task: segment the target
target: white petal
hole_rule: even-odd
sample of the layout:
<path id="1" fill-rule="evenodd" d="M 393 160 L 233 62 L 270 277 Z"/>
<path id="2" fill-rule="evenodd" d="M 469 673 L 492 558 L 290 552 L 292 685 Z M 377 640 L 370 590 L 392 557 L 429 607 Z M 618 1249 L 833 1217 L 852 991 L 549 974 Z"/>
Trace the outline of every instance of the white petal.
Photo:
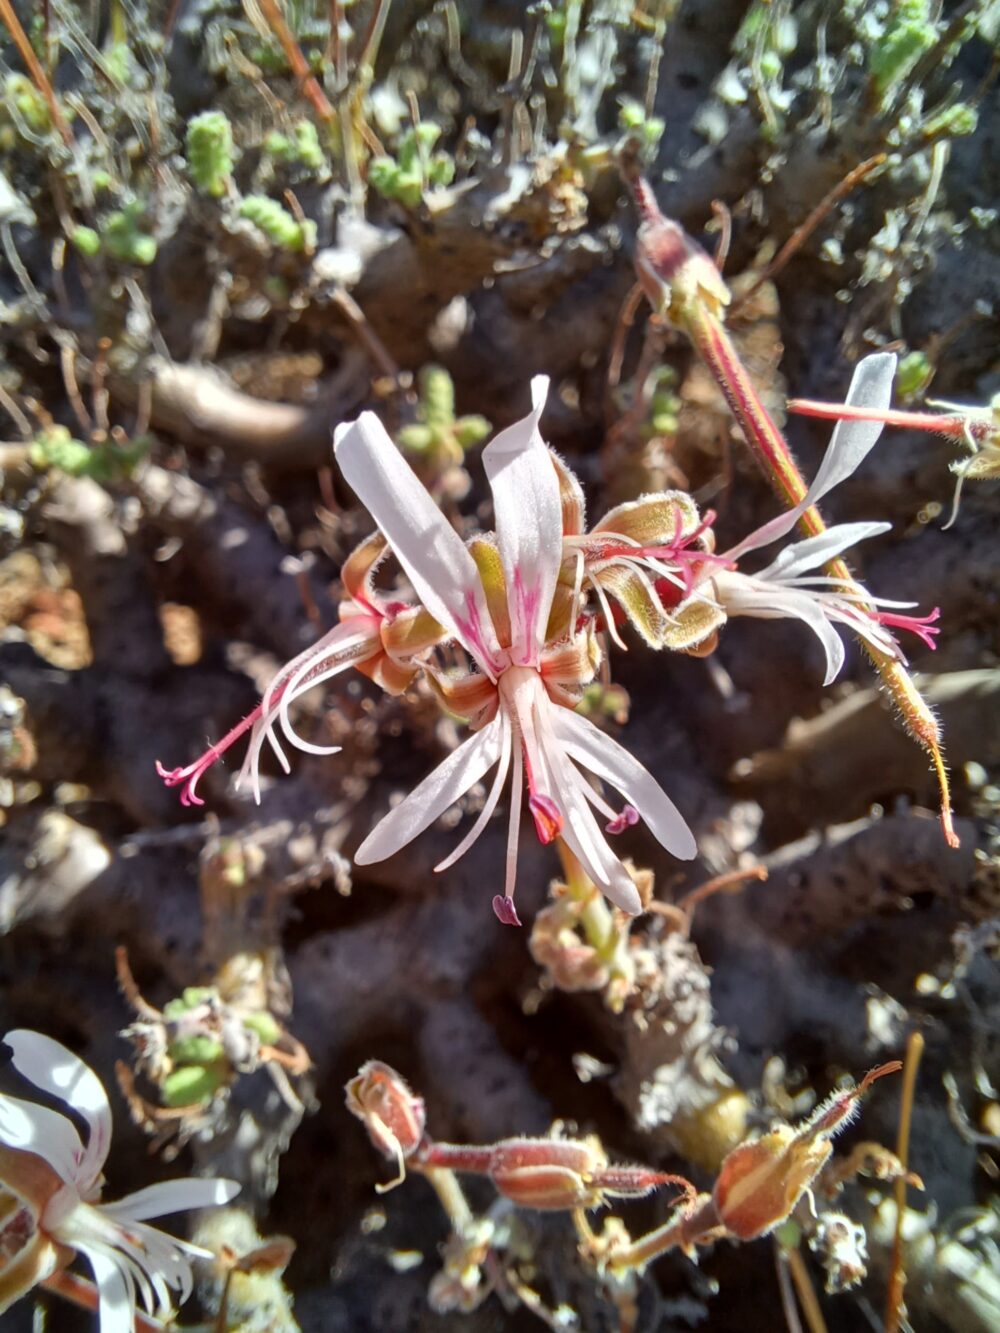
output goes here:
<path id="1" fill-rule="evenodd" d="M 538 427 L 548 387 L 547 378 L 539 376 L 532 381 L 533 413 L 500 433 L 483 451 L 483 463 L 493 494 L 496 536 L 505 572 L 512 633 L 512 658 L 516 664 L 536 665 L 544 642 L 544 636 L 562 558 L 562 511 L 558 477 Z"/>
<path id="2" fill-rule="evenodd" d="M 65 1184 L 75 1187 L 83 1154 L 83 1146 L 75 1127 L 67 1117 L 49 1108 L 4 1094 L 0 1096 L 0 1142 L 3 1146 L 32 1152 L 46 1161 Z"/>
<path id="3" fill-rule="evenodd" d="M 734 561 L 747 552 L 767 545 L 792 530 L 804 512 L 854 472 L 874 446 L 884 429 L 884 422 L 875 421 L 842 420 L 837 423 L 817 474 L 805 497 L 794 507 L 764 525 L 726 554 Z M 856 368 L 846 399 L 848 405 L 885 411 L 890 403 L 896 363 L 895 353 L 877 353 L 863 359 Z"/>
<path id="4" fill-rule="evenodd" d="M 798 618 L 812 629 L 822 644 L 826 657 L 826 672 L 823 685 L 831 684 L 843 666 L 845 655 L 844 647 L 839 635 L 830 623 L 816 595 L 804 590 L 786 588 L 778 584 L 757 584 L 754 579 L 726 570 L 715 581 L 724 609 L 731 615 L 746 615 L 769 619 L 782 618 Z"/>
<path id="5" fill-rule="evenodd" d="M 845 420 L 838 421 L 823 460 L 809 492 L 808 503 L 815 503 L 854 472 L 877 442 L 884 428 L 884 421 Z M 856 367 L 845 401 L 849 406 L 885 412 L 890 406 L 897 359 L 895 353 L 877 353 L 863 358 Z"/>
<path id="6" fill-rule="evenodd" d="M 86 1120 L 90 1135 L 79 1168 L 77 1179 L 85 1188 L 99 1176 L 110 1146 L 112 1120 L 109 1101 L 100 1080 L 88 1066 L 64 1046 L 43 1034 L 26 1030 L 17 1030 L 6 1035 L 5 1041 L 14 1051 L 14 1066 L 38 1088 L 65 1101 Z"/>
<path id="7" fill-rule="evenodd" d="M 757 573 L 752 577 L 762 580 L 786 581 L 814 568 L 820 568 L 861 541 L 892 530 L 891 522 L 858 522 L 835 525 L 817 536 L 805 539 L 786 547 L 767 568 Z"/>
<path id="8" fill-rule="evenodd" d="M 450 806 L 474 785 L 499 760 L 502 737 L 500 714 L 486 728 L 470 737 L 457 748 L 398 805 L 379 822 L 355 854 L 355 863 L 362 865 L 375 863 L 388 857 L 406 845 L 428 827 Z"/>
<path id="9" fill-rule="evenodd" d="M 637 811 L 658 841 L 675 856 L 681 859 L 692 859 L 697 853 L 696 840 L 681 814 L 649 772 L 622 746 L 584 717 L 565 709 L 559 709 L 554 719 L 555 732 L 562 740 L 569 755 L 598 776 L 612 784 Z"/>
<path id="10" fill-rule="evenodd" d="M 595 885 L 603 894 L 629 915 L 637 915 L 643 908 L 637 887 L 625 866 L 608 845 L 582 789 L 585 780 L 577 773 L 576 778 L 581 790 L 564 785 L 561 794 L 566 821 L 561 836 Z"/>
<path id="11" fill-rule="evenodd" d="M 478 571 L 464 543 L 401 455 L 375 414 L 365 411 L 355 423 L 338 426 L 334 435 L 335 455 L 342 472 L 387 539 L 424 606 L 436 620 L 449 629 L 492 679 L 499 650 Z"/>
<path id="12" fill-rule="evenodd" d="M 480 837 L 495 810 L 510 770 L 512 751 L 512 728 L 510 720 L 502 710 L 497 717 L 500 727 L 500 749 L 499 760 L 493 782 L 484 804 L 473 825 L 459 843 L 434 869 L 437 873 L 445 871 L 457 862 Z"/>
<path id="13" fill-rule="evenodd" d="M 240 1192 L 240 1185 L 234 1181 L 193 1178 L 184 1178 L 154 1184 L 100 1207 L 101 1213 L 121 1222 L 138 1221 L 162 1216 L 189 1209 L 195 1209 L 226 1204 Z"/>
<path id="14" fill-rule="evenodd" d="M 120 1265 L 100 1250 L 83 1245 L 78 1247 L 92 1269 L 99 1293 L 99 1321 L 100 1333 L 133 1333 L 134 1310 L 134 1298 Z"/>

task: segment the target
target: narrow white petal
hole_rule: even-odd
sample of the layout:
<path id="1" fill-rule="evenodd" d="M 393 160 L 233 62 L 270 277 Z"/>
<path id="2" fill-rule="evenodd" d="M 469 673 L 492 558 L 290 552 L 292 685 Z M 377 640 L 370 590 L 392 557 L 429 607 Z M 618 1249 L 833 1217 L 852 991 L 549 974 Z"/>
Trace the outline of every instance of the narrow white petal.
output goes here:
<path id="1" fill-rule="evenodd" d="M 67 1185 L 75 1186 L 84 1150 L 79 1136 L 71 1121 L 65 1116 L 49 1108 L 4 1094 L 0 1096 L 0 1146 L 29 1151 L 44 1159 Z"/>
<path id="2" fill-rule="evenodd" d="M 435 872 L 442 872 L 454 865 L 469 849 L 478 840 L 495 810 L 510 772 L 512 748 L 512 729 L 510 721 L 504 712 L 500 712 L 497 719 L 501 729 L 501 744 L 499 760 L 493 782 L 486 800 L 473 825 L 452 852 L 434 867 Z"/>
<path id="3" fill-rule="evenodd" d="M 643 908 L 637 887 L 625 866 L 611 849 L 598 825 L 591 808 L 582 790 L 567 791 L 564 787 L 564 809 L 566 820 L 561 836 L 595 885 L 606 897 L 629 915 L 637 915 Z M 585 780 L 577 774 L 581 789 Z"/>
<path id="4" fill-rule="evenodd" d="M 292 703 L 331 678 L 372 655 L 379 647 L 377 621 L 364 617 L 342 622 L 322 639 L 323 649 L 301 663 L 288 677 L 277 705 L 282 731 L 289 743 L 306 753 L 322 756 L 338 753 L 342 747 L 314 744 L 301 738 L 291 725 L 289 710 Z M 363 626 L 359 628 L 358 620 L 363 620 Z"/>
<path id="5" fill-rule="evenodd" d="M 626 749 L 584 717 L 565 709 L 558 709 L 553 720 L 556 733 L 562 740 L 570 756 L 596 775 L 612 784 L 637 811 L 658 841 L 678 859 L 692 859 L 697 853 L 696 841 L 684 818 L 653 777 Z"/>
<path id="6" fill-rule="evenodd" d="M 184 1178 L 154 1184 L 101 1207 L 99 1212 L 122 1223 L 158 1217 L 189 1209 L 195 1209 L 226 1204 L 240 1192 L 240 1185 L 234 1181 L 194 1178 Z"/>
<path id="7" fill-rule="evenodd" d="M 804 512 L 854 472 L 874 446 L 884 429 L 884 422 L 874 421 L 842 420 L 837 423 L 817 474 L 805 497 L 794 507 L 761 527 L 726 554 L 734 561 L 747 552 L 767 545 L 791 531 Z M 896 363 L 895 353 L 877 353 L 863 359 L 856 368 L 846 399 L 848 405 L 885 411 L 890 403 Z"/>
<path id="8" fill-rule="evenodd" d="M 892 530 L 889 522 L 858 522 L 835 525 L 818 535 L 790 545 L 781 551 L 774 561 L 765 569 L 752 576 L 761 580 L 784 582 L 814 568 L 820 568 L 861 541 Z"/>
<path id="9" fill-rule="evenodd" d="M 356 864 L 371 864 L 387 858 L 406 845 L 428 827 L 449 807 L 474 785 L 499 760 L 502 743 L 502 731 L 499 713 L 486 728 L 470 737 L 458 747 L 398 805 L 380 821 L 358 849 L 354 858 Z"/>
<path id="10" fill-rule="evenodd" d="M 120 1264 L 101 1250 L 85 1245 L 78 1246 L 91 1268 L 100 1294 L 99 1319 L 100 1333 L 133 1333 L 135 1307 L 134 1294 Z"/>
<path id="11" fill-rule="evenodd" d="M 845 420 L 838 421 L 823 460 L 809 492 L 808 503 L 815 503 L 854 472 L 877 442 L 884 428 L 884 421 Z M 856 367 L 845 401 L 849 406 L 883 412 L 889 408 L 897 360 L 895 353 L 876 353 L 861 360 Z"/>
<path id="12" fill-rule="evenodd" d="M 843 666 L 845 655 L 843 643 L 823 610 L 823 604 L 819 599 L 822 595 L 769 583 L 758 584 L 755 579 L 725 570 L 715 581 L 720 599 L 727 613 L 732 616 L 743 615 L 765 619 L 786 618 L 797 618 L 813 630 L 823 646 L 826 657 L 826 670 L 824 685 L 831 684 Z"/>
<path id="13" fill-rule="evenodd" d="M 112 1124 L 110 1106 L 104 1087 L 91 1069 L 67 1048 L 43 1034 L 26 1030 L 17 1030 L 7 1034 L 5 1040 L 13 1051 L 15 1068 L 38 1088 L 67 1102 L 88 1124 L 89 1136 L 77 1178 L 85 1187 L 99 1176 L 109 1150 Z"/>
<path id="14" fill-rule="evenodd" d="M 562 558 L 562 510 L 558 478 L 548 450 L 541 437 L 539 426 L 549 381 L 543 376 L 532 380 L 533 412 L 501 433 L 483 450 L 483 463 L 493 494 L 496 536 L 505 572 L 512 633 L 512 656 L 515 663 L 536 665 L 544 642 L 544 635 Z"/>
<path id="15" fill-rule="evenodd" d="M 354 423 L 339 426 L 334 433 L 335 455 L 343 474 L 381 529 L 426 609 L 459 640 L 487 674 L 495 678 L 495 663 L 499 650 L 477 568 L 464 543 L 399 452 L 376 416 L 367 411 Z"/>

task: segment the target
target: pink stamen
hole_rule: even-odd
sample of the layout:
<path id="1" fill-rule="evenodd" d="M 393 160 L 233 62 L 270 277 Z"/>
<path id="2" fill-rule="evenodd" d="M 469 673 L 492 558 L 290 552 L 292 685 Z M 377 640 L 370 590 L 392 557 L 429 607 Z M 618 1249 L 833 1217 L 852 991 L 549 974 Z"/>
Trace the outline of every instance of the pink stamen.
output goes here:
<path id="1" fill-rule="evenodd" d="M 922 617 L 902 615 L 883 611 L 876 611 L 873 616 L 880 624 L 910 632 L 918 637 L 932 650 L 936 649 L 934 638 L 941 630 L 933 624 L 940 618 L 940 608 L 936 607 L 928 614 Z"/>
<path id="2" fill-rule="evenodd" d="M 251 729 L 262 713 L 262 704 L 258 704 L 256 708 L 234 727 L 218 742 L 212 745 L 192 764 L 168 770 L 157 760 L 156 771 L 168 788 L 184 784 L 180 796 L 180 802 L 183 806 L 204 805 L 204 801 L 197 794 L 196 787 L 202 776 L 241 736 Z"/>
<path id="3" fill-rule="evenodd" d="M 558 837 L 564 825 L 564 818 L 554 800 L 549 796 L 533 793 L 529 798 L 528 804 L 535 823 L 536 834 L 543 845 L 547 845 Z"/>
<path id="4" fill-rule="evenodd" d="M 640 818 L 638 810 L 630 804 L 626 804 L 620 813 L 605 825 L 606 831 L 610 834 L 621 834 L 626 828 L 634 826 L 638 823 Z"/>
<path id="5" fill-rule="evenodd" d="M 512 898 L 498 894 L 493 897 L 492 905 L 495 914 L 502 924 L 519 927 L 521 924 Z"/>

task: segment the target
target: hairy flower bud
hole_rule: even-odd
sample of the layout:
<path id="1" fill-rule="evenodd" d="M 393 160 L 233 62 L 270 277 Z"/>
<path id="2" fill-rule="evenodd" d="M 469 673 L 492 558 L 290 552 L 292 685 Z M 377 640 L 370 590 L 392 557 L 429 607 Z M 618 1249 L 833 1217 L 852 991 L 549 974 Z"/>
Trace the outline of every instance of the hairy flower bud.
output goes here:
<path id="1" fill-rule="evenodd" d="M 724 1161 L 713 1191 L 713 1200 L 720 1220 L 731 1235 L 745 1242 L 766 1234 L 788 1218 L 805 1191 L 809 1189 L 832 1153 L 831 1138 L 855 1116 L 861 1096 L 875 1080 L 902 1067 L 897 1060 L 872 1070 L 857 1087 L 832 1095 L 798 1130 L 786 1125 L 731 1151 Z"/>
<path id="2" fill-rule="evenodd" d="M 425 1107 L 423 1099 L 416 1095 L 398 1073 L 385 1063 L 373 1060 L 365 1063 L 357 1075 L 346 1086 L 346 1104 L 348 1109 L 363 1122 L 373 1144 L 385 1157 L 398 1163 L 399 1175 L 386 1189 L 399 1182 L 405 1174 L 404 1163 L 417 1149 L 424 1137 Z"/>
<path id="3" fill-rule="evenodd" d="M 488 1175 L 500 1194 L 522 1207 L 544 1210 L 588 1209 L 600 1206 L 608 1196 L 631 1198 L 643 1197 L 663 1183 L 680 1183 L 687 1191 L 692 1188 L 680 1178 L 637 1165 L 610 1165 L 598 1139 L 592 1136 L 584 1140 L 550 1139 L 509 1139 L 496 1144 L 491 1151 Z"/>

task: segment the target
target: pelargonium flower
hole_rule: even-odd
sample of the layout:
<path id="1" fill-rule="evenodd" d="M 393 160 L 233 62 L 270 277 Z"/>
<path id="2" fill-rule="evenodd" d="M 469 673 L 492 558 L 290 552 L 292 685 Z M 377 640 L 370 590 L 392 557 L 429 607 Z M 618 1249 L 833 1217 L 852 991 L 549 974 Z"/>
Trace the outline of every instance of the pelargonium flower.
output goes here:
<path id="1" fill-rule="evenodd" d="M 625 749 L 572 709 L 574 676 L 581 683 L 592 676 L 594 657 L 587 631 L 569 624 L 564 639 L 549 645 L 547 631 L 563 557 L 563 529 L 559 479 L 538 427 L 548 383 L 540 376 L 532 382 L 533 412 L 498 436 L 482 453 L 493 496 L 496 538 L 468 549 L 399 453 L 377 418 L 369 412 L 335 432 L 335 454 L 342 471 L 383 532 L 424 607 L 466 651 L 478 669 L 458 682 L 439 678 L 439 687 L 470 721 L 475 731 L 374 828 L 354 857 L 359 865 L 379 861 L 403 848 L 495 767 L 495 775 L 483 808 L 469 833 L 437 870 L 453 864 L 481 834 L 510 778 L 512 788 L 504 892 L 493 899 L 500 920 L 518 924 L 513 903 L 521 801 L 524 785 L 538 836 L 544 844 L 561 836 L 595 883 L 613 901 L 631 915 L 641 910 L 640 897 L 628 871 L 604 838 L 593 811 L 606 817 L 606 832 L 618 832 L 641 817 L 665 848 L 684 860 L 695 856 L 696 843 L 681 815 L 650 774 Z M 626 802 L 617 813 L 585 776 L 586 772 L 616 788 Z"/>
<path id="2" fill-rule="evenodd" d="M 180 1179 L 154 1184 L 112 1203 L 101 1203 L 102 1173 L 110 1145 L 112 1115 L 104 1088 L 91 1069 L 57 1041 L 35 1032 L 17 1029 L 3 1038 L 13 1052 L 13 1066 L 40 1090 L 63 1101 L 86 1122 L 89 1133 L 85 1146 L 70 1118 L 53 1109 L 4 1094 L 0 1095 L 0 1202 L 7 1205 L 0 1209 L 0 1312 L 79 1253 L 89 1264 L 98 1288 L 101 1333 L 132 1333 L 138 1298 L 149 1312 L 167 1316 L 172 1308 L 171 1289 L 182 1304 L 192 1292 L 191 1257 L 211 1258 L 211 1253 L 146 1225 L 146 1219 L 184 1210 L 228 1203 L 239 1191 L 239 1184 L 228 1180 Z"/>
<path id="3" fill-rule="evenodd" d="M 923 618 L 899 614 L 914 604 L 876 597 L 858 583 L 816 572 L 860 541 L 890 531 L 891 524 L 883 522 L 857 522 L 834 525 L 818 535 L 787 545 L 765 569 L 749 575 L 738 567 L 745 556 L 788 535 L 805 512 L 855 471 L 877 442 L 883 427 L 881 420 L 853 419 L 839 421 L 817 474 L 805 497 L 795 506 L 768 522 L 730 549 L 701 563 L 691 601 L 715 603 L 726 616 L 750 616 L 762 618 L 798 618 L 814 631 L 826 654 L 825 684 L 831 684 L 843 665 L 846 650 L 834 626 L 845 625 L 888 656 L 903 659 L 891 630 L 896 627 L 914 632 L 932 648 L 938 609 Z M 880 352 L 864 359 L 856 366 L 846 403 L 877 412 L 887 406 L 891 393 L 897 357 Z"/>

